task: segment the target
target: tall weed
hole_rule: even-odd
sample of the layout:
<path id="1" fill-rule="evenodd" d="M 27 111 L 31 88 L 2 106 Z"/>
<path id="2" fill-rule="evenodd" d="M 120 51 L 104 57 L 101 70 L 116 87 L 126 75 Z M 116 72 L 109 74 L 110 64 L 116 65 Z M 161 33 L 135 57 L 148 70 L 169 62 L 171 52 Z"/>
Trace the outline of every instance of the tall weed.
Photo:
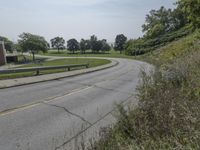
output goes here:
<path id="1" fill-rule="evenodd" d="M 113 128 L 109 128 L 106 136 L 96 143 L 91 149 L 100 150 L 146 149 L 200 149 L 200 76 L 200 43 L 196 36 L 195 39 L 189 47 L 188 45 L 188 51 L 183 54 L 182 52 L 180 57 L 176 57 L 173 61 L 170 59 L 167 64 L 165 58 L 165 64 L 148 74 L 144 71 L 141 71 L 141 83 L 137 89 L 138 91 L 137 98 L 139 102 L 137 108 L 127 110 L 122 106 L 118 106 L 118 123 Z"/>

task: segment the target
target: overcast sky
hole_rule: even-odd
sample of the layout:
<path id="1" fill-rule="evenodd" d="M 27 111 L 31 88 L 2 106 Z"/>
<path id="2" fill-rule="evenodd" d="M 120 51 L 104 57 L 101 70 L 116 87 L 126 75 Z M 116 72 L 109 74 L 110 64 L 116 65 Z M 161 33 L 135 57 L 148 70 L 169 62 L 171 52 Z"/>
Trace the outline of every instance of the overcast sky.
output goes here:
<path id="1" fill-rule="evenodd" d="M 161 7 L 159 6 L 164 6 L 168 8 L 174 8 L 173 4 L 177 0 L 0 0 L 0 36 L 5 36 L 15 41 L 17 40 L 19 34 L 23 32 L 27 32 L 44 36 L 48 40 L 56 36 L 62 36 L 67 40 L 71 38 L 75 38 L 79 40 L 82 38 L 88 38 L 93 34 L 97 35 L 99 39 L 107 38 L 109 42 L 113 42 L 117 34 L 121 33 L 125 34 L 129 38 L 136 38 L 142 35 L 141 29 L 141 25 L 144 23 L 146 14 L 152 9 L 157 9 Z"/>

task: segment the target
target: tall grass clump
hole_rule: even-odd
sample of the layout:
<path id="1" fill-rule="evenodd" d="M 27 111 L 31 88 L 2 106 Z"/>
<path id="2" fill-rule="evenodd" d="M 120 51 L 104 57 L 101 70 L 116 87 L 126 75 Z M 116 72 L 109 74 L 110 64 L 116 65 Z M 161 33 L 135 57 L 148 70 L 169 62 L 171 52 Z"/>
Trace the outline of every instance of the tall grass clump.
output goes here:
<path id="1" fill-rule="evenodd" d="M 159 67 L 149 74 L 145 73 L 145 71 L 141 71 L 141 83 L 137 90 L 138 90 L 137 98 L 138 100 L 138 105 L 136 108 L 125 109 L 121 106 L 119 106 L 118 113 L 118 123 L 108 130 L 107 136 L 105 136 L 91 147 L 91 149 L 100 150 L 112 150 L 151 149 L 200 149 L 200 76 L 200 44 L 199 40 L 197 40 L 187 47 L 188 51 L 175 59 Z"/>

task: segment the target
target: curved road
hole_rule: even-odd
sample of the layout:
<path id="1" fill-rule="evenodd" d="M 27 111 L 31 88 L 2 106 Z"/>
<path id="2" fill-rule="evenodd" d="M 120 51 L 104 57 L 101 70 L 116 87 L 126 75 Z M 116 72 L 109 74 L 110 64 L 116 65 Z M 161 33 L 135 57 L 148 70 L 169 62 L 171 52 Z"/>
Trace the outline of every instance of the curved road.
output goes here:
<path id="1" fill-rule="evenodd" d="M 92 137 L 98 135 L 97 132 L 103 127 L 115 122 L 115 118 L 111 114 L 116 104 L 131 100 L 136 102 L 134 96 L 135 90 L 139 80 L 138 76 L 141 68 L 148 70 L 152 67 L 146 63 L 132 60 L 112 58 L 120 63 L 117 66 L 107 69 L 79 76 L 40 83 L 23 86 L 4 89 L 0 89 L 0 149 L 5 150 L 41 150 L 66 149 L 77 149 L 76 145 L 80 145 L 79 141 L 87 140 Z"/>

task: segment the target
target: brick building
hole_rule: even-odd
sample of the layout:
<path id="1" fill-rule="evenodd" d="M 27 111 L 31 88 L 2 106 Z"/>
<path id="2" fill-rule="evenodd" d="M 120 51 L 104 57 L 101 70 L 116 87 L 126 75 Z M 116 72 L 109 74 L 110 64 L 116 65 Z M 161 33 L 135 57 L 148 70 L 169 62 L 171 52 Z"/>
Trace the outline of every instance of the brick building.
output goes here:
<path id="1" fill-rule="evenodd" d="M 0 65 L 5 65 L 6 63 L 6 50 L 5 52 L 4 42 L 0 41 Z"/>

